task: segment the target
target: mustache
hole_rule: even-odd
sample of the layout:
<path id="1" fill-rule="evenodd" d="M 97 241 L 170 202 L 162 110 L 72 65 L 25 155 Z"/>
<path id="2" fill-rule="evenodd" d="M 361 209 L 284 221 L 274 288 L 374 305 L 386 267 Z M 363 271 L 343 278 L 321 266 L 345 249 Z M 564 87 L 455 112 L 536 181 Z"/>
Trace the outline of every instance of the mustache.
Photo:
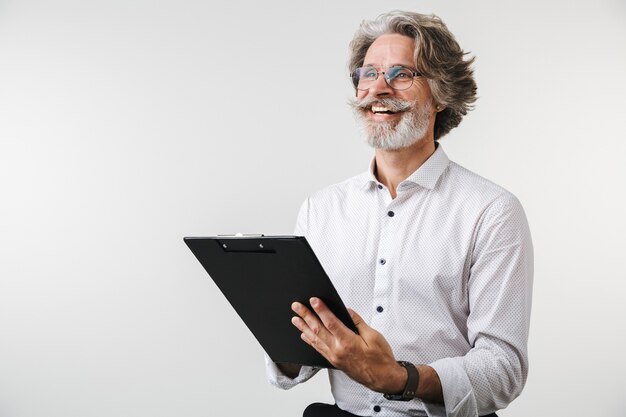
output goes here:
<path id="1" fill-rule="evenodd" d="M 410 101 L 392 98 L 384 98 L 366 97 L 362 99 L 352 98 L 348 101 L 349 106 L 355 111 L 365 111 L 371 109 L 372 105 L 376 103 L 388 108 L 391 112 L 402 112 L 410 110 L 414 107 L 415 103 Z"/>

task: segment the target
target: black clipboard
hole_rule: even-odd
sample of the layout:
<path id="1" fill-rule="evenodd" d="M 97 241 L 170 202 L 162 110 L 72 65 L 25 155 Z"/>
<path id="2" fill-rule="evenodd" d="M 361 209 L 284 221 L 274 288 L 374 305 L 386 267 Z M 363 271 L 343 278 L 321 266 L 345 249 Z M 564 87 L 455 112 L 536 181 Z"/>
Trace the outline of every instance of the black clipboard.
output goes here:
<path id="1" fill-rule="evenodd" d="M 358 332 L 344 304 L 306 239 L 298 236 L 215 236 L 211 237 L 184 237 L 185 242 L 272 360 L 279 363 L 290 363 L 327 368 L 334 368 L 325 358 L 302 340 L 299 331 L 290 322 L 295 313 L 291 310 L 291 302 L 298 301 L 310 308 L 309 299 L 313 296 L 320 298 L 346 326 L 356 333 Z"/>

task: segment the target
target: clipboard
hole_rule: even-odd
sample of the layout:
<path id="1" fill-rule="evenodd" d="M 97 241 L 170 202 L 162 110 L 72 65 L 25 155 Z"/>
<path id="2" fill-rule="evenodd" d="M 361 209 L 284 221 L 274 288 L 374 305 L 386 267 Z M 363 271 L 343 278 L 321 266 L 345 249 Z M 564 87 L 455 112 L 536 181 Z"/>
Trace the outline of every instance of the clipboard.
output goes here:
<path id="1" fill-rule="evenodd" d="M 299 236 L 245 236 L 184 237 L 184 241 L 272 360 L 279 363 L 291 363 L 326 368 L 334 368 L 324 357 L 300 339 L 300 331 L 291 324 L 291 319 L 295 314 L 291 309 L 292 302 L 299 301 L 313 311 L 308 300 L 314 296 L 320 298 L 341 321 L 354 332 L 358 332 L 344 304 L 306 239 Z"/>

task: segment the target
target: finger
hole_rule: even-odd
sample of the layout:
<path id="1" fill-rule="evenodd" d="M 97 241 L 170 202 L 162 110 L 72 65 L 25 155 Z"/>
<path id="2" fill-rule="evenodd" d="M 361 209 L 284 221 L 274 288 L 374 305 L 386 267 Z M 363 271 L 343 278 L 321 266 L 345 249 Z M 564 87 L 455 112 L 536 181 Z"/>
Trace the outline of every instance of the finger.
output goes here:
<path id="1" fill-rule="evenodd" d="M 354 324 L 358 331 L 360 335 L 366 334 L 371 329 L 365 322 L 359 314 L 350 308 L 348 308 L 348 311 L 352 319 Z"/>
<path id="2" fill-rule="evenodd" d="M 321 320 L 326 329 L 334 336 L 338 338 L 347 337 L 354 333 L 347 328 L 325 304 L 322 300 L 316 297 L 311 297 L 310 302 L 312 307 Z"/>
<path id="3" fill-rule="evenodd" d="M 351 309 L 347 309 L 358 331 L 361 340 L 370 348 L 377 346 L 387 352 L 393 357 L 393 353 L 391 347 L 383 335 L 373 328 L 368 325 L 358 313 Z"/>
<path id="4" fill-rule="evenodd" d="M 301 331 L 300 338 L 306 343 L 312 347 L 330 361 L 329 354 L 328 356 L 329 349 L 328 345 L 311 330 L 306 323 L 302 318 L 298 316 L 294 316 L 291 321 L 293 325 Z"/>
<path id="5" fill-rule="evenodd" d="M 292 323 L 300 332 L 305 333 L 311 333 L 315 336 L 315 333 L 308 325 L 300 316 L 293 316 L 291 320 Z"/>
<path id="6" fill-rule="evenodd" d="M 297 316 L 293 316 L 291 320 L 292 324 L 301 332 L 305 330 L 307 326 L 305 322 L 303 321 L 301 317 Z"/>
<path id="7" fill-rule="evenodd" d="M 301 317 L 303 317 L 307 314 L 309 314 L 308 308 L 301 303 L 297 302 L 293 302 L 291 306 L 291 309 Z"/>
<path id="8" fill-rule="evenodd" d="M 358 329 L 360 325 L 362 325 L 364 322 L 362 318 L 357 312 L 350 308 L 348 308 L 348 311 L 354 323 L 357 328 Z"/>
<path id="9" fill-rule="evenodd" d="M 301 303 L 295 302 L 291 305 L 293 310 L 300 317 L 301 322 L 297 321 L 293 325 L 300 324 L 299 330 L 308 337 L 309 340 L 314 343 L 320 343 L 315 339 L 320 339 L 320 341 L 327 345 L 331 343 L 332 335 L 324 325 L 314 313 Z"/>

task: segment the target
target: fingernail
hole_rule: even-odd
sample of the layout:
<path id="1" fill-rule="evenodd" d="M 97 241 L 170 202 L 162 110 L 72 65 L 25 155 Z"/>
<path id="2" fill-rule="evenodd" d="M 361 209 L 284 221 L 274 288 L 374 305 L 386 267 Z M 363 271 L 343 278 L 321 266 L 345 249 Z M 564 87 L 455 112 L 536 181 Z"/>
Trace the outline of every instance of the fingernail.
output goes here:
<path id="1" fill-rule="evenodd" d="M 313 307 L 317 307 L 318 305 L 318 298 L 314 297 L 313 296 L 310 300 L 310 302 Z"/>

